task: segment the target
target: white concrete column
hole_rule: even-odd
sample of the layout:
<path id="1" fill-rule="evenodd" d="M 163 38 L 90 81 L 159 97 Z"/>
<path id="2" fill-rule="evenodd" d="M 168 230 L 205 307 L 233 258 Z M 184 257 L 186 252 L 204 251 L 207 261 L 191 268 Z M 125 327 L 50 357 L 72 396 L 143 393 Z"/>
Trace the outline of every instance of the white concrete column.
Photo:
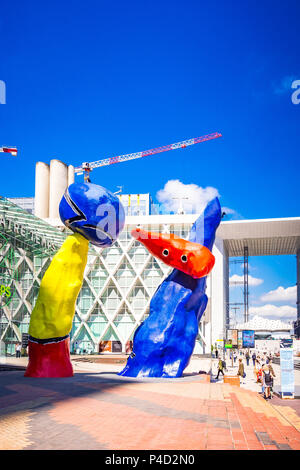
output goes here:
<path id="1" fill-rule="evenodd" d="M 53 158 L 50 163 L 50 178 L 49 201 L 49 218 L 54 219 L 59 217 L 59 204 L 62 197 L 68 185 L 68 169 L 67 165 L 60 161 Z"/>
<path id="2" fill-rule="evenodd" d="M 74 183 L 75 179 L 75 174 L 74 167 L 73 165 L 69 165 L 68 168 L 68 186 L 69 186 Z"/>
<path id="3" fill-rule="evenodd" d="M 215 263 L 211 275 L 210 291 L 211 297 L 211 340 L 213 345 L 218 339 L 223 339 L 223 333 L 225 332 L 228 300 L 229 285 L 228 284 L 228 258 L 223 240 L 216 238 L 212 253 L 215 257 Z"/>
<path id="4" fill-rule="evenodd" d="M 37 162 L 35 170 L 35 202 L 34 200 L 35 208 L 34 212 L 36 216 L 40 218 L 49 218 L 49 186 L 50 170 L 49 165 L 43 162 Z"/>

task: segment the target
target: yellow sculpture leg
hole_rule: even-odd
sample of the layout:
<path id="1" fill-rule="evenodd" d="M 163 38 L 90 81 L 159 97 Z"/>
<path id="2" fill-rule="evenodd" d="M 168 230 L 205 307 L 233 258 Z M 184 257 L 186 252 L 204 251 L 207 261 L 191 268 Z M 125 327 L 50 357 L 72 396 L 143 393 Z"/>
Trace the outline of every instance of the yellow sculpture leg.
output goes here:
<path id="1" fill-rule="evenodd" d="M 72 326 L 72 322 L 75 311 L 75 305 L 78 294 L 82 285 L 84 272 L 87 260 L 89 241 L 76 232 L 68 237 L 54 257 L 41 282 L 40 289 L 36 304 L 32 312 L 30 320 L 29 332 L 30 336 L 40 339 L 62 337 L 70 333 Z"/>

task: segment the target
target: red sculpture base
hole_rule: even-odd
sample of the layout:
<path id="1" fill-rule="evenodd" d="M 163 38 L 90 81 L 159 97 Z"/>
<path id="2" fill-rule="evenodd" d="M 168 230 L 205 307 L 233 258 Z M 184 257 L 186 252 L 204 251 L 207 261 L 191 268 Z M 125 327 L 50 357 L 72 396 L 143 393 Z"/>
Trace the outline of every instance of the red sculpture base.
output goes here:
<path id="1" fill-rule="evenodd" d="M 68 337 L 60 341 L 45 343 L 39 343 L 29 340 L 28 344 L 29 354 L 29 362 L 24 376 L 27 377 L 48 378 L 69 377 L 74 376 L 72 365 L 70 359 L 70 338 Z"/>

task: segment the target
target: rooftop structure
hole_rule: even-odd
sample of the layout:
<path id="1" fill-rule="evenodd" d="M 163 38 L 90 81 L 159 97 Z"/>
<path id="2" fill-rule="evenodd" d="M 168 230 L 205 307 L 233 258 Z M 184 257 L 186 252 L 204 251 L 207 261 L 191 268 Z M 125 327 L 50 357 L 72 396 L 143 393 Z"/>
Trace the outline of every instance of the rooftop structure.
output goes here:
<path id="1" fill-rule="evenodd" d="M 7 198 L 7 200 L 11 201 L 13 204 L 17 205 L 28 212 L 32 214 L 34 214 L 34 197 L 15 197 L 11 198 Z"/>
<path id="2" fill-rule="evenodd" d="M 282 322 L 281 319 L 275 320 L 264 318 L 258 316 L 254 316 L 251 320 L 246 323 L 241 323 L 237 325 L 237 329 L 242 330 L 268 331 L 273 332 L 275 331 L 288 332 L 291 330 L 291 326 L 287 323 Z"/>
<path id="3" fill-rule="evenodd" d="M 219 226 L 217 235 L 224 240 L 224 244 L 229 257 L 244 256 L 244 247 L 248 246 L 248 256 L 277 255 L 297 254 L 300 247 L 300 217 L 292 218 L 267 219 L 249 220 L 245 220 L 225 221 Z"/>

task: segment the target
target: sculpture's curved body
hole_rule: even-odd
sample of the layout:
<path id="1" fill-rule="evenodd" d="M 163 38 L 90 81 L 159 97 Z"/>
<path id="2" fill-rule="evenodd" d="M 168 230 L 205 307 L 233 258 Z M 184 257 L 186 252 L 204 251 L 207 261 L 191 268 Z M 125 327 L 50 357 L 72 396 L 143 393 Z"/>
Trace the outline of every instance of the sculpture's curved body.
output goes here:
<path id="1" fill-rule="evenodd" d="M 90 184 L 74 184 L 70 185 L 62 199 L 59 208 L 61 218 L 65 225 L 75 232 L 67 238 L 60 249 L 54 257 L 41 282 L 38 298 L 30 318 L 29 335 L 29 362 L 25 373 L 26 377 L 68 377 L 73 375 L 73 370 L 70 358 L 69 336 L 75 311 L 76 300 L 82 285 L 84 273 L 87 261 L 89 242 L 97 246 L 106 247 L 111 246 L 124 226 L 125 216 L 123 207 L 116 196 L 101 186 Z"/>
<path id="2" fill-rule="evenodd" d="M 150 303 L 150 315 L 136 330 L 133 341 L 133 351 L 129 358 L 125 367 L 118 375 L 136 377 L 180 377 L 188 364 L 194 348 L 198 329 L 198 324 L 207 305 L 206 286 L 206 277 L 196 279 L 190 275 L 178 270 L 174 269 L 167 279 L 159 286 Z M 190 241 L 202 245 L 212 251 L 216 231 L 221 219 L 221 210 L 219 200 L 216 198 L 207 205 L 204 212 L 193 225 L 190 234 Z"/>
<path id="3" fill-rule="evenodd" d="M 31 314 L 29 330 L 29 361 L 25 376 L 30 377 L 65 377 L 74 375 L 70 360 L 69 345 L 69 333 L 72 327 L 72 322 L 75 311 L 75 303 L 82 284 L 85 266 L 86 266 L 89 242 L 79 234 L 74 234 L 67 237 L 64 243 L 53 259 L 42 280 L 36 304 Z"/>

